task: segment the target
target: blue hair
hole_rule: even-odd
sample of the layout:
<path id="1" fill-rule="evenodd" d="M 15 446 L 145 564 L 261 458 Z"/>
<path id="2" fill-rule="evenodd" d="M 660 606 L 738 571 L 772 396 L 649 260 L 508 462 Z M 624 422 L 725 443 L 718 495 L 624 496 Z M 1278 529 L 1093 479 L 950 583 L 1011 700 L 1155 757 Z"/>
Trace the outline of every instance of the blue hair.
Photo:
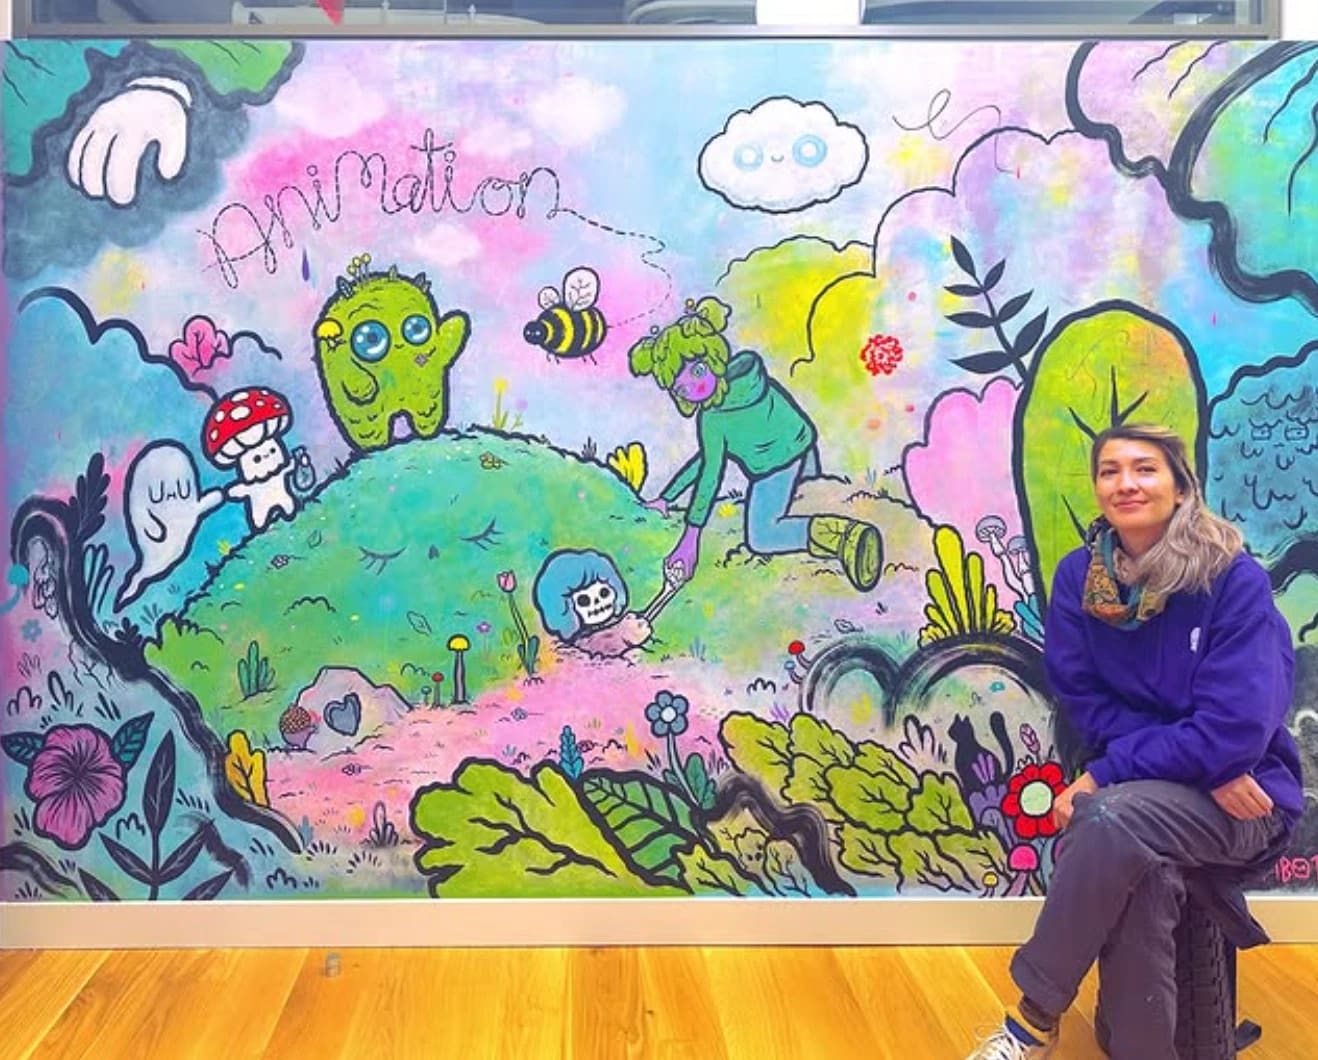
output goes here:
<path id="1" fill-rule="evenodd" d="M 571 641 L 580 630 L 580 621 L 572 605 L 572 597 L 575 592 L 596 581 L 603 581 L 613 589 L 615 594 L 614 616 L 623 614 L 629 597 L 626 585 L 612 560 L 605 554 L 592 550 L 561 549 L 548 556 L 536 577 L 533 589 L 534 604 L 546 629 L 561 640 Z"/>

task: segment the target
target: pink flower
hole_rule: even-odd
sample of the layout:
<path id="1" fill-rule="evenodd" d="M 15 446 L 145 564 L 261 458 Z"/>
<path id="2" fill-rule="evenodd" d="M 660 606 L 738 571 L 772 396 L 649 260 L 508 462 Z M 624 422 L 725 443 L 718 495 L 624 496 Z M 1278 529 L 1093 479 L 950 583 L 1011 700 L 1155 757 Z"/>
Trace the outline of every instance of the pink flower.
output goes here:
<path id="1" fill-rule="evenodd" d="M 510 593 L 514 592 L 517 586 L 517 578 L 513 570 L 499 572 L 497 576 L 497 581 L 500 589 L 506 593 Z"/>
<path id="2" fill-rule="evenodd" d="M 225 332 L 218 330 L 210 319 L 204 316 L 193 316 L 185 325 L 182 339 L 172 341 L 169 350 L 171 359 L 185 368 L 193 375 L 210 368 L 217 359 L 228 358 L 231 354 L 229 338 Z"/>
<path id="3" fill-rule="evenodd" d="M 25 789 L 36 805 L 33 825 L 36 833 L 51 839 L 66 850 L 79 849 L 85 844 L 92 830 L 102 824 L 123 805 L 126 791 L 123 767 L 114 757 L 105 735 L 98 729 L 83 725 L 53 727 L 46 735 L 43 746 L 30 764 Z"/>

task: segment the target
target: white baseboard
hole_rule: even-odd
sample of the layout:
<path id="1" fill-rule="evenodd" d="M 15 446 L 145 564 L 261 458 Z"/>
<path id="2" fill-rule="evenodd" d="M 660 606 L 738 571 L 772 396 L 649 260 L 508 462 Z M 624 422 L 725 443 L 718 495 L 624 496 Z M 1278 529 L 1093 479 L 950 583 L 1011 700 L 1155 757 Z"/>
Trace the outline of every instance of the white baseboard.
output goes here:
<path id="1" fill-rule="evenodd" d="M 1013 945 L 1026 939 L 1042 899 L 862 899 L 810 900 L 709 898 L 658 900 L 412 900 L 173 903 L 0 903 L 0 949 L 260 948 L 265 947 L 561 947 L 637 945 Z M 1261 896 L 1250 899 L 1250 909 L 1277 943 L 1318 943 L 1318 899 Z"/>

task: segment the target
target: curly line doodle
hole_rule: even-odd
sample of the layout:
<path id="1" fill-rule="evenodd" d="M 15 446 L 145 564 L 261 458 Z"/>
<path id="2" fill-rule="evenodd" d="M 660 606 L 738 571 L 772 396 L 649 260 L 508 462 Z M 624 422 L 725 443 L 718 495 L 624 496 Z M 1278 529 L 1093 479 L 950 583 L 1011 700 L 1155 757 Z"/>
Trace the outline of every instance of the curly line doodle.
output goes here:
<path id="1" fill-rule="evenodd" d="M 927 130 L 932 138 L 940 142 L 951 137 L 965 124 L 981 112 L 988 111 L 994 113 L 997 128 L 1003 126 L 1003 114 L 1001 108 L 994 104 L 985 104 L 970 111 L 959 120 L 940 133 L 935 127 L 935 123 L 950 107 L 953 95 L 949 89 L 944 88 L 937 91 L 930 99 L 926 119 L 921 123 L 906 125 L 893 114 L 892 121 L 904 131 L 913 132 Z M 998 172 L 1004 173 L 1012 172 L 1007 168 L 1002 166 L 998 154 L 999 145 L 995 138 L 994 143 L 994 165 Z"/>

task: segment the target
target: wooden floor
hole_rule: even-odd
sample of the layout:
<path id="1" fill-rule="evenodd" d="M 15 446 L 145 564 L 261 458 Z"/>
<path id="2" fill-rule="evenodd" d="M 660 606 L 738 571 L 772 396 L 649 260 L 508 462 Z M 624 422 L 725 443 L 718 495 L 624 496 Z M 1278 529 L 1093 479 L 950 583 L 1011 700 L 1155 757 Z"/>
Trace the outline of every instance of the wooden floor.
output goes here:
<path id="1" fill-rule="evenodd" d="M 978 1030 L 1000 1018 L 1001 1005 L 1015 997 L 1005 968 L 1011 950 L 946 948 L 822 948 L 498 950 L 344 950 L 336 974 L 328 975 L 326 950 L 0 952 L 0 1057 L 165 1060 L 272 1058 L 276 1060 L 540 1060 L 686 1060 L 870 1060 L 961 1060 Z M 1264 1025 L 1264 1039 L 1245 1054 L 1246 1060 L 1311 1060 L 1318 1055 L 1318 948 L 1274 945 L 1241 956 L 1241 1012 Z M 1094 985 L 1090 981 L 1064 1027 L 1060 1060 L 1100 1060 L 1089 1023 Z"/>

